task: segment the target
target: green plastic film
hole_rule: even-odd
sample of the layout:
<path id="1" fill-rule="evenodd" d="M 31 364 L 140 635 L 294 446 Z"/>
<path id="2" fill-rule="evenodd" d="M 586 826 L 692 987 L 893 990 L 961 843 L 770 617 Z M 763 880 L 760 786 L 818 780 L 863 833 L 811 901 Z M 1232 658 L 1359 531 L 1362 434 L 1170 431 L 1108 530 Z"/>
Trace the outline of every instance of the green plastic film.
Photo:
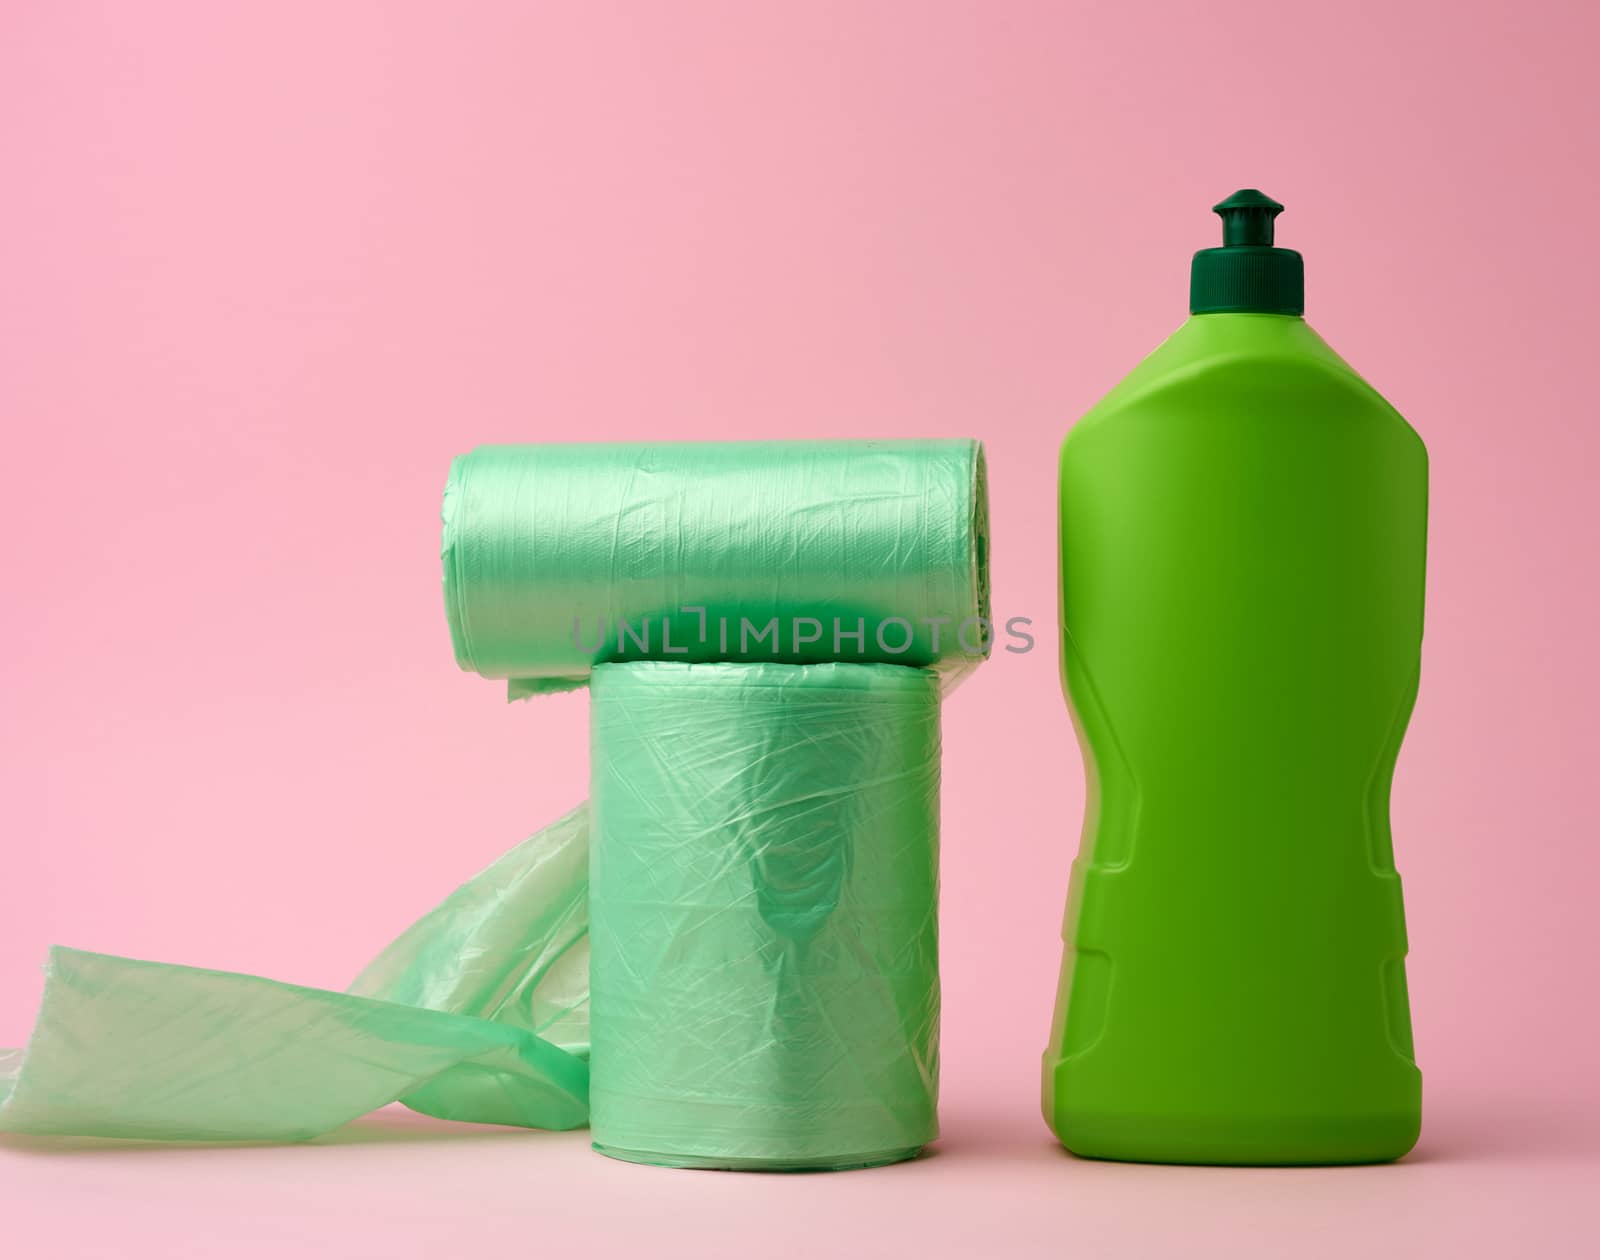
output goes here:
<path id="1" fill-rule="evenodd" d="M 463 669 L 509 682 L 513 697 L 580 687 L 599 662 L 646 659 L 694 661 L 876 662 L 937 668 L 946 688 L 987 655 L 990 644 L 986 475 L 982 446 L 971 440 L 485 446 L 455 460 L 445 489 L 442 549 L 446 606 L 457 660 Z"/>
<path id="2" fill-rule="evenodd" d="M 586 802 L 519 844 L 409 928 L 362 971 L 348 992 L 415 1006 L 475 1016 L 530 1031 L 572 1053 L 585 1057 L 589 1049 L 589 962 L 588 917 L 589 812 Z"/>
<path id="3" fill-rule="evenodd" d="M 939 760 L 939 680 L 929 671 L 882 665 L 713 665 L 640 663 L 602 665 L 593 672 L 591 721 L 592 1130 L 596 1149 L 619 1158 L 667 1165 L 748 1168 L 843 1168 L 909 1157 L 937 1136 L 938 988 L 936 911 Z"/>
<path id="4" fill-rule="evenodd" d="M 0 1132 L 192 1141 L 307 1139 L 393 1101 L 439 1118 L 553 1129 L 579 1128 L 587 1119 L 588 979 L 587 938 L 588 810 L 581 806 L 513 849 L 406 931 L 367 968 L 347 993 L 300 987 L 258 977 L 54 948 L 49 955 L 42 1006 L 27 1048 L 0 1052 Z"/>
<path id="5" fill-rule="evenodd" d="M 418 1111 L 443 1118 L 553 1128 L 579 1127 L 586 1120 L 586 1073 L 583 1061 L 520 1029 L 483 1020 L 230 973 L 134 960 L 56 947 L 50 952 L 44 998 L 32 1038 L 0 1085 L 0 1130 L 25 1134 L 201 1141 L 309 1139 L 397 1099 Z"/>

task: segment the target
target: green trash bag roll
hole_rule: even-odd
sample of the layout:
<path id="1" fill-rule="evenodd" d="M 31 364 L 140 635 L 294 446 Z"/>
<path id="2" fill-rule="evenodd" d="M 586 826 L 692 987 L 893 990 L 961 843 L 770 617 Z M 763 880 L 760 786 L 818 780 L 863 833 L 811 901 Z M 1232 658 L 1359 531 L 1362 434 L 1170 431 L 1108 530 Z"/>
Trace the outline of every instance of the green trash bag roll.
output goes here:
<path id="1" fill-rule="evenodd" d="M 982 445 L 974 440 L 513 445 L 481 447 L 454 460 L 444 494 L 442 551 L 446 608 L 457 661 L 463 669 L 509 682 L 512 697 L 581 687 L 596 663 L 622 660 L 886 663 L 937 668 L 947 689 L 988 654 L 990 642 L 986 472 Z"/>
<path id="2" fill-rule="evenodd" d="M 908 1158 L 936 1137 L 939 996 L 936 923 L 940 688 L 933 672 L 890 665 L 641 663 L 600 665 L 591 680 L 591 1128 L 596 1150 L 625 1160 L 675 1166 L 765 1169 L 848 1168 Z"/>
<path id="3" fill-rule="evenodd" d="M 0 1132 L 192 1141 L 308 1139 L 397 1099 L 420 1113 L 447 1119 L 554 1129 L 581 1127 L 587 1120 L 588 980 L 587 894 L 589 833 L 587 806 L 581 806 L 505 854 L 401 935 L 368 966 L 348 993 L 301 987 L 259 977 L 54 948 L 48 957 L 44 998 L 27 1048 L 0 1052 Z"/>

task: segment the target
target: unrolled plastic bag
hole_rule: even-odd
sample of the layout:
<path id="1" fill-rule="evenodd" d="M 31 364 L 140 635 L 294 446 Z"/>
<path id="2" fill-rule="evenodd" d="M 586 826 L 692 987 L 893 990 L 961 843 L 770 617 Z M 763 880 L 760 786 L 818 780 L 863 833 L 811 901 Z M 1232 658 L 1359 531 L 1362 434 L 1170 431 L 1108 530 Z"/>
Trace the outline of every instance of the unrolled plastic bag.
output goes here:
<path id="1" fill-rule="evenodd" d="M 308 1139 L 397 1099 L 420 1113 L 447 1119 L 558 1129 L 581 1127 L 587 1120 L 587 808 L 578 808 L 509 852 L 404 933 L 368 967 L 348 993 L 302 987 L 254 976 L 129 959 L 57 947 L 49 953 L 44 998 L 27 1047 L 0 1053 L 0 1132 L 195 1141 Z"/>
<path id="2" fill-rule="evenodd" d="M 523 1029 L 585 1058 L 589 1050 L 589 954 L 588 913 L 590 812 L 586 802 L 518 845 L 410 927 L 367 966 L 348 991 L 353 994 L 486 1019 Z"/>

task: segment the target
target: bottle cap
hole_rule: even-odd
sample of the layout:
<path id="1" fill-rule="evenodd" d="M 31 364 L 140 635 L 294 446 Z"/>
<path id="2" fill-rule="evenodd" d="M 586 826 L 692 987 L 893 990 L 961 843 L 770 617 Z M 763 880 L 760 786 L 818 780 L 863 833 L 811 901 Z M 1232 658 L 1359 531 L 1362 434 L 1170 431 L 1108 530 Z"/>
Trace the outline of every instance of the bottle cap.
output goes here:
<path id="1" fill-rule="evenodd" d="M 1285 208 L 1256 189 L 1242 189 L 1211 208 L 1223 221 L 1223 246 L 1197 251 L 1192 262 L 1190 308 L 1192 314 L 1240 312 L 1301 315 L 1304 309 L 1304 262 L 1299 252 L 1274 246 L 1274 219 Z"/>

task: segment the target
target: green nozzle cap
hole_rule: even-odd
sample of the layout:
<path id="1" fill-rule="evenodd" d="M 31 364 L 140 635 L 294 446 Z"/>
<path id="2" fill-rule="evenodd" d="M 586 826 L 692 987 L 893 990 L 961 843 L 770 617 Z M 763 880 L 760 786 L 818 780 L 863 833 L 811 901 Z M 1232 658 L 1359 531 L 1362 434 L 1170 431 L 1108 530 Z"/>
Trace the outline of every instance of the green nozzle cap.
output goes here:
<path id="1" fill-rule="evenodd" d="M 1297 251 L 1274 247 L 1274 219 L 1285 207 L 1255 189 L 1241 189 L 1212 208 L 1223 220 L 1223 247 L 1201 250 L 1194 255 L 1191 272 L 1191 314 L 1237 312 L 1301 315 L 1304 309 L 1303 259 Z"/>

